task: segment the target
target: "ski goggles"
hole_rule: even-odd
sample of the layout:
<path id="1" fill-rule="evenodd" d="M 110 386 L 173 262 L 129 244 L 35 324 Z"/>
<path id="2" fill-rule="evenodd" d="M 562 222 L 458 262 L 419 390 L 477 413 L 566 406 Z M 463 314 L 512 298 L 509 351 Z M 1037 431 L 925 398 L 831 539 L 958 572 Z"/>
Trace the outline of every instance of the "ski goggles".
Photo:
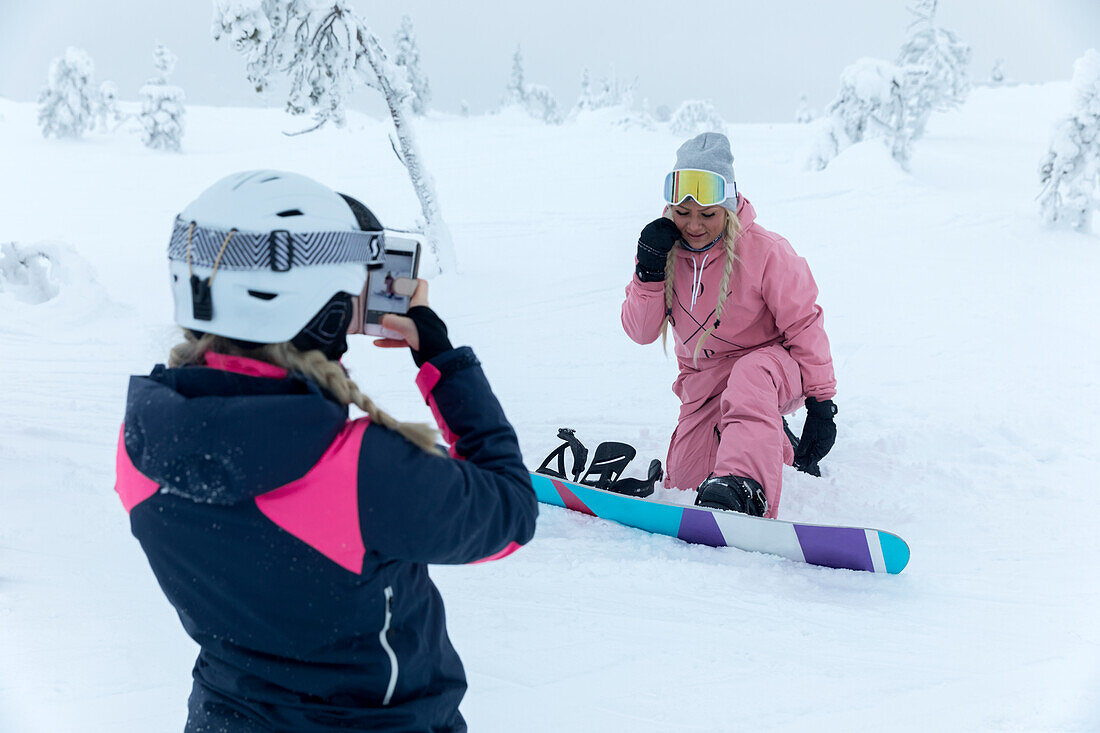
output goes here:
<path id="1" fill-rule="evenodd" d="M 672 171 L 666 176 L 664 184 L 664 199 L 670 204 L 677 205 L 690 197 L 702 206 L 710 206 L 719 204 L 727 198 L 726 193 L 727 183 L 724 177 L 719 174 L 709 171 L 690 169 Z"/>

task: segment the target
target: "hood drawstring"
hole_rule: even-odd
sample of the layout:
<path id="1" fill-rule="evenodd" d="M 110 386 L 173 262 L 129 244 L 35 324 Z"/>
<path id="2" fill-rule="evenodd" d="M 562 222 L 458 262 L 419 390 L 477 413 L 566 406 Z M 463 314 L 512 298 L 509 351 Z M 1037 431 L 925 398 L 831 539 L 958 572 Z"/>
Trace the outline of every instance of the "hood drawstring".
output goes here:
<path id="1" fill-rule="evenodd" d="M 693 263 L 693 278 L 690 308 L 692 312 L 702 289 L 702 272 L 710 253 L 704 255 L 701 265 L 694 256 L 692 259 Z"/>

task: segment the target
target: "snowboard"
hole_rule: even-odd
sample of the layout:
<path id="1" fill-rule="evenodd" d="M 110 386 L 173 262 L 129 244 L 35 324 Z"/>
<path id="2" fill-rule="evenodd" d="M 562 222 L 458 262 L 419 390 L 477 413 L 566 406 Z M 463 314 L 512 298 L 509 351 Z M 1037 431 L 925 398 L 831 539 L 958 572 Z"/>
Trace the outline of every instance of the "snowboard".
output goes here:
<path id="1" fill-rule="evenodd" d="M 797 523 L 696 506 L 685 506 L 648 498 L 639 498 L 531 472 L 532 483 L 539 501 L 653 533 L 669 536 L 691 543 L 773 554 L 799 562 L 826 567 L 894 574 L 900 573 L 907 565 L 910 555 L 909 547 L 899 536 L 877 529 Z"/>

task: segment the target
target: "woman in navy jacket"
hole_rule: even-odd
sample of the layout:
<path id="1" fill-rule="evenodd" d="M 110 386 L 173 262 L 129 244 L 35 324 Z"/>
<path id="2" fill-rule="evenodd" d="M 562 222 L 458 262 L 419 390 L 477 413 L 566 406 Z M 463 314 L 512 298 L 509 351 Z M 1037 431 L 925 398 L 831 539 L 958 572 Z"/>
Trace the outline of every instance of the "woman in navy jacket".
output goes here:
<path id="1" fill-rule="evenodd" d="M 362 290 L 368 267 L 383 263 L 382 227 L 365 206 L 299 175 L 254 170 L 216 183 L 178 217 L 169 250 L 177 319 L 188 339 L 173 350 L 170 365 L 131 379 L 125 418 L 119 441 L 116 488 L 157 579 L 190 636 L 199 644 L 186 731 L 465 730 L 458 706 L 467 686 L 462 665 L 446 634 L 442 601 L 426 570 L 429 563 L 462 564 L 504 557 L 532 538 L 538 507 L 516 438 L 471 349 L 451 347 L 443 322 L 427 307 L 425 283 L 420 283 L 407 317 L 387 316 L 384 324 L 394 334 L 379 345 L 408 345 L 420 370 L 416 381 L 449 445 L 451 456 L 441 454 L 427 426 L 400 423 L 373 405 L 340 366 L 354 294 Z M 349 421 L 348 404 L 361 407 L 368 416 Z"/>

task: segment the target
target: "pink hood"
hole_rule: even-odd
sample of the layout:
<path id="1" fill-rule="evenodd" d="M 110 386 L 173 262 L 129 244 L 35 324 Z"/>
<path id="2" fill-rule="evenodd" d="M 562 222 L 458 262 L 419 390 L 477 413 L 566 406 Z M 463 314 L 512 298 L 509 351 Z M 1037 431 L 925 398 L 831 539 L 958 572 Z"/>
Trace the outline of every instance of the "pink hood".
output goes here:
<path id="1" fill-rule="evenodd" d="M 824 331 L 822 310 L 816 303 L 818 289 L 805 260 L 797 255 L 786 239 L 757 225 L 752 204 L 743 198 L 738 213 L 742 231 L 736 250 L 739 259 L 733 266 L 720 324 L 707 339 L 696 363 L 692 357 L 699 338 L 713 323 L 726 258 L 720 244 L 703 253 L 693 253 L 677 247 L 671 329 L 681 372 L 707 371 L 724 364 L 727 372 L 735 358 L 768 345 L 779 344 L 786 348 L 800 367 L 804 395 L 822 400 L 834 397 L 836 384 L 828 339 Z M 627 335 L 640 344 L 652 343 L 659 337 L 665 313 L 664 283 L 643 283 L 635 276 L 627 288 L 621 319 Z"/>

